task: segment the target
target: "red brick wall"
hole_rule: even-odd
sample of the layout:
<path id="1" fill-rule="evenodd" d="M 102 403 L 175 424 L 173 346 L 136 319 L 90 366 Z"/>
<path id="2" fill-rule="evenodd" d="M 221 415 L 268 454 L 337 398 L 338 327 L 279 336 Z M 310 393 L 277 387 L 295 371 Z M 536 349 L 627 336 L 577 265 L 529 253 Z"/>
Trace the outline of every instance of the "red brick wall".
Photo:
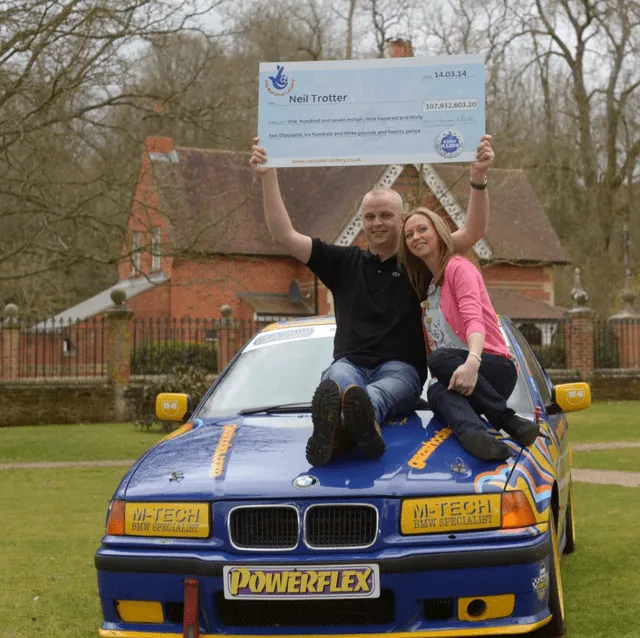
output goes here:
<path id="1" fill-rule="evenodd" d="M 227 304 L 231 306 L 235 319 L 253 319 L 253 312 L 246 302 L 236 296 L 239 292 L 260 292 L 286 294 L 293 277 L 301 281 L 303 293 L 312 288 L 312 277 L 310 271 L 302 264 L 293 258 L 279 257 L 260 257 L 219 255 L 199 261 L 174 260 L 171 287 L 171 314 L 173 318 L 188 317 L 220 317 L 220 306 Z"/>
<path id="2" fill-rule="evenodd" d="M 485 282 L 488 287 L 507 289 L 527 297 L 540 301 L 553 304 L 554 300 L 553 268 L 540 266 L 517 266 L 510 264 L 494 264 L 482 267 L 482 272 Z"/>
<path id="3" fill-rule="evenodd" d="M 159 150 L 170 153 L 173 147 L 169 138 L 148 138 L 143 153 L 137 186 L 134 195 L 127 227 L 127 240 L 121 249 L 123 257 L 119 267 L 119 280 L 134 278 L 140 276 L 133 267 L 131 252 L 134 232 L 141 232 L 141 246 L 145 247 L 141 254 L 141 264 L 140 271 L 146 274 L 151 272 L 152 260 L 151 250 L 152 228 L 161 227 L 161 270 L 170 277 L 173 259 L 171 253 L 169 231 L 166 220 L 160 212 L 160 200 L 154 184 L 153 166 L 148 154 L 150 151 Z"/>
<path id="4" fill-rule="evenodd" d="M 151 289 L 132 298 L 126 304 L 127 307 L 134 311 L 136 317 L 169 318 L 170 316 L 172 287 L 170 281 L 156 286 Z"/>

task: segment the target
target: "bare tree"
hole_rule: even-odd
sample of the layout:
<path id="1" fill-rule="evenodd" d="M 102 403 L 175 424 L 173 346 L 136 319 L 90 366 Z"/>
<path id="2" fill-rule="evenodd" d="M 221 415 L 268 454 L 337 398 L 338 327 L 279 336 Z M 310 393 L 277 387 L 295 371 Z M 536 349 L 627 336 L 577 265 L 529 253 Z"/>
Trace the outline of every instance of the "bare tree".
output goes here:
<path id="1" fill-rule="evenodd" d="M 203 13 L 220 5 L 220 0 L 14 0 L 0 3 L 0 166 L 3 176 L 0 191 L 0 296 L 7 298 L 38 299 L 44 311 L 50 298 L 36 293 L 38 281 L 43 291 L 55 289 L 59 304 L 66 302 L 59 292 L 71 275 L 79 283 L 84 270 L 88 284 L 98 285 L 112 278 L 122 240 L 135 170 L 131 153 L 117 154 L 122 136 L 139 137 L 140 129 L 134 126 L 124 130 L 114 128 L 114 113 L 125 108 L 144 112 L 158 95 L 135 81 L 147 42 L 176 33 L 203 32 Z M 105 264 L 106 271 L 91 264 Z M 140 145 L 134 150 L 138 162 Z"/>

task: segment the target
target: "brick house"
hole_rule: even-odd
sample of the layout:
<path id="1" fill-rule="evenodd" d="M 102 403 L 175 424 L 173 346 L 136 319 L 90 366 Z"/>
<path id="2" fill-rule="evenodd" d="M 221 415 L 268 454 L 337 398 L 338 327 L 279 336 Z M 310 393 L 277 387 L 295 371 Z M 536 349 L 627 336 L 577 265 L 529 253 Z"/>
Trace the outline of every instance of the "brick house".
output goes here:
<path id="1" fill-rule="evenodd" d="M 331 295 L 303 264 L 288 256 L 272 241 L 263 217 L 260 182 L 253 176 L 246 153 L 179 147 L 168 137 L 147 138 L 128 224 L 128 243 L 123 247 L 117 286 L 128 289 L 128 305 L 140 318 L 219 318 L 222 305 L 230 306 L 233 318 L 264 323 L 276 318 L 331 313 Z M 525 174 L 521 170 L 494 169 L 490 170 L 491 215 L 488 233 L 470 255 L 480 266 L 497 312 L 513 318 L 537 319 L 543 327 L 561 319 L 564 310 L 554 306 L 553 266 L 567 263 L 566 255 Z M 441 212 L 453 230 L 463 224 L 469 191 L 467 166 L 449 165 L 422 165 L 422 171 L 411 165 L 279 169 L 279 178 L 283 197 L 295 227 L 302 233 L 341 245 L 365 245 L 359 218 L 359 203 L 366 191 L 376 186 L 392 187 L 402 194 L 409 207 L 421 203 Z M 57 316 L 81 318 L 98 315 L 111 305 L 107 290 Z"/>
<path id="2" fill-rule="evenodd" d="M 179 147 L 168 137 L 149 137 L 146 141 L 119 268 L 119 281 L 109 288 L 31 329 L 20 344 L 20 358 L 27 376 L 45 368 L 65 374 L 102 374 L 103 312 L 113 305 L 109 294 L 115 287 L 126 290 L 128 307 L 135 312 L 134 343 L 161 340 L 176 340 L 203 343 L 217 341 L 222 307 L 227 305 L 242 328 L 228 354 L 260 327 L 279 318 L 331 313 L 331 295 L 304 265 L 287 255 L 272 241 L 263 217 L 261 186 L 249 166 L 247 153 Z M 517 321 L 527 319 L 525 334 L 532 344 L 551 345 L 565 310 L 554 305 L 554 266 L 568 263 L 566 255 L 525 174 L 519 170 L 491 169 L 490 174 L 491 215 L 488 232 L 469 255 L 480 267 L 496 311 Z M 469 191 L 467 166 L 443 165 L 408 165 L 279 169 L 279 178 L 284 200 L 295 227 L 301 232 L 336 244 L 365 246 L 360 220 L 359 204 L 364 194 L 374 186 L 391 187 L 400 192 L 410 207 L 420 203 L 438 211 L 454 229 L 463 224 Z"/>

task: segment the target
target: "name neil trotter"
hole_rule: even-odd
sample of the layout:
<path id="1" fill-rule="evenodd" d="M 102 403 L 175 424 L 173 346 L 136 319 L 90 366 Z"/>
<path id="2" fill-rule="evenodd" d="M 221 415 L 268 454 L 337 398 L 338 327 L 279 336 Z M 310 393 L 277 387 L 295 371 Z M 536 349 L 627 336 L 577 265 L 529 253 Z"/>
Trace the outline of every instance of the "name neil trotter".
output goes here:
<path id="1" fill-rule="evenodd" d="M 296 96 L 290 95 L 288 100 L 292 103 L 328 103 L 345 102 L 348 96 L 349 95 L 337 95 L 333 94 L 329 95 L 307 94 Z"/>

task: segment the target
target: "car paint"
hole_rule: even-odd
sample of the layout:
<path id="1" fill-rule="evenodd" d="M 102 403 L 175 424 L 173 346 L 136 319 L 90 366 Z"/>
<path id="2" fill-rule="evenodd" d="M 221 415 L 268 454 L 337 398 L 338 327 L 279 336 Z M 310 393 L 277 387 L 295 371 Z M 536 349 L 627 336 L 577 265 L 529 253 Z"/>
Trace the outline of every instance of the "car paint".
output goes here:
<path id="1" fill-rule="evenodd" d="M 477 551 L 508 550 L 522 543 L 549 543 L 549 507 L 557 508 L 563 549 L 570 466 L 565 415 L 549 415 L 519 345 L 514 342 L 517 360 L 527 373 L 530 391 L 548 439 L 540 437 L 527 451 L 505 437 L 514 454 L 507 462 L 485 462 L 465 453 L 454 436 L 443 436 L 448 429 L 427 411 L 414 413 L 385 425 L 386 454 L 376 463 L 363 461 L 356 450 L 322 468 L 311 468 L 304 458 L 304 447 L 311 429 L 310 414 L 248 415 L 200 420 L 197 410 L 187 426 L 152 448 L 129 470 L 114 496 L 132 501 L 209 501 L 213 503 L 213 536 L 208 539 L 163 539 L 105 536 L 96 557 L 141 557 L 154 555 L 170 560 L 186 552 L 204 562 L 230 564 L 257 561 L 279 564 L 294 559 L 302 565 L 343 560 L 378 562 L 382 565 L 393 557 L 453 553 L 471 556 Z M 310 502 L 354 502 L 374 504 L 381 513 L 379 534 L 373 546 L 364 551 L 311 550 L 302 543 L 282 556 L 236 551 L 226 536 L 226 521 L 231 508 L 248 502 L 287 503 L 298 507 L 302 517 Z M 526 492 L 536 516 L 536 524 L 519 530 L 487 530 L 405 537 L 397 532 L 401 497 L 449 494 L 495 493 L 516 489 Z M 468 596 L 504 593 L 504 582 L 509 582 L 513 593 L 531 592 L 531 583 L 540 566 L 538 561 L 530 564 L 428 571 L 400 575 L 383 571 L 381 584 L 428 597 Z M 155 574 L 151 579 L 129 572 L 99 571 L 98 578 L 105 616 L 101 632 L 125 631 L 122 636 L 133 636 L 132 630 L 147 636 L 158 627 L 128 626 L 118 620 L 108 602 L 116 591 L 130 591 L 145 600 L 157 600 L 158 591 L 182 597 L 181 579 L 177 574 Z M 529 606 L 518 599 L 512 618 L 490 621 L 491 633 L 519 632 L 548 619 L 545 604 L 530 597 Z M 409 635 L 437 635 L 441 631 L 476 631 L 475 623 L 457 621 L 441 624 L 414 622 Z M 221 586 L 221 576 L 210 576 L 201 580 L 205 592 L 216 592 Z M 425 443 L 436 441 L 425 464 L 411 462 Z M 296 477 L 313 475 L 318 481 L 307 490 L 293 486 Z M 366 627 L 367 632 L 397 635 L 408 627 Z M 330 319 L 273 325 L 269 330 L 285 329 L 292 325 L 328 325 Z M 513 342 L 509 321 L 503 321 L 503 328 Z M 268 635 L 258 626 L 250 634 Z M 207 615 L 215 618 L 215 610 L 206 608 Z M 180 481 L 169 479 L 176 473 L 183 477 Z M 222 442 L 224 455 L 217 453 Z"/>

